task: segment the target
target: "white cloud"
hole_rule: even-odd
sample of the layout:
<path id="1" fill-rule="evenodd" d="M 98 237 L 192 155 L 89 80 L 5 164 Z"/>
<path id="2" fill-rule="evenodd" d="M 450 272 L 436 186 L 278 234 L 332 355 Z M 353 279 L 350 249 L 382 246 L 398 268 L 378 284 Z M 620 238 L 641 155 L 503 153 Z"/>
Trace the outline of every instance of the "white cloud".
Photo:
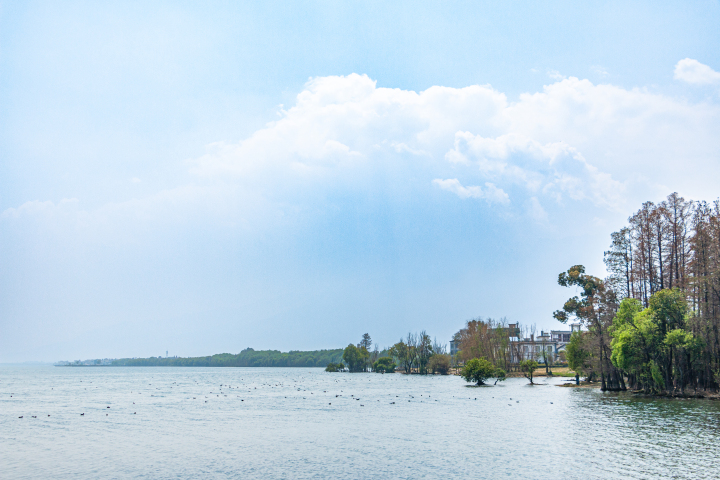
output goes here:
<path id="1" fill-rule="evenodd" d="M 448 160 L 456 162 L 461 158 L 467 163 L 473 163 L 477 166 L 484 177 L 499 181 L 520 184 L 533 194 L 540 192 L 553 196 L 556 200 L 561 201 L 563 193 L 575 200 L 590 199 L 594 204 L 615 207 L 619 202 L 619 195 L 623 188 L 621 183 L 612 179 L 609 174 L 601 172 L 595 167 L 589 164 L 577 150 L 563 142 L 556 142 L 543 145 L 520 134 L 508 134 L 493 138 L 486 138 L 466 132 L 458 132 L 455 137 L 455 147 L 445 155 Z"/>
<path id="2" fill-rule="evenodd" d="M 0 218 L 16 218 L 37 216 L 52 215 L 58 213 L 71 211 L 77 208 L 78 203 L 78 199 L 73 198 L 71 199 L 63 199 L 57 203 L 50 201 L 42 201 L 38 200 L 25 202 L 25 203 L 16 208 L 9 208 L 5 210 L 0 214 Z"/>
<path id="3" fill-rule="evenodd" d="M 381 188 L 389 199 L 410 183 L 430 190 L 433 184 L 464 198 L 481 198 L 489 202 L 511 204 L 516 208 L 536 200 L 550 220 L 554 216 L 553 206 L 580 203 L 602 209 L 618 210 L 631 194 L 633 203 L 676 190 L 687 196 L 711 198 L 716 194 L 713 179 L 720 175 L 717 153 L 720 149 L 720 108 L 709 101 L 695 104 L 639 89 L 629 89 L 569 77 L 545 86 L 541 92 L 521 94 L 515 102 L 486 84 L 459 88 L 435 86 L 421 92 L 379 87 L 366 74 L 312 78 L 291 107 L 281 110 L 279 118 L 237 143 L 218 142 L 208 146 L 206 154 L 190 161 L 191 183 L 144 198 L 121 202 L 106 211 L 131 217 L 130 209 L 138 208 L 138 219 L 154 215 L 172 219 L 205 208 L 240 216 L 250 222 L 269 222 L 320 206 L 333 192 L 361 197 Z M 28 204 L 3 212 L 2 217 L 20 216 L 22 212 L 50 207 Z M 703 178 L 688 173 L 701 169 Z M 167 214 L 175 207 L 177 215 Z"/>
<path id="4" fill-rule="evenodd" d="M 456 179 L 435 179 L 431 182 L 443 189 L 456 194 L 461 198 L 482 198 L 486 200 L 490 203 L 498 203 L 505 204 L 509 203 L 509 196 L 501 189 L 497 187 L 492 183 L 486 182 L 484 191 L 480 186 L 464 186 Z"/>
<path id="5" fill-rule="evenodd" d="M 694 59 L 686 58 L 681 60 L 675 65 L 674 74 L 674 78 L 691 84 L 702 85 L 707 85 L 720 83 L 720 72 L 717 72 L 707 65 L 701 63 Z"/>

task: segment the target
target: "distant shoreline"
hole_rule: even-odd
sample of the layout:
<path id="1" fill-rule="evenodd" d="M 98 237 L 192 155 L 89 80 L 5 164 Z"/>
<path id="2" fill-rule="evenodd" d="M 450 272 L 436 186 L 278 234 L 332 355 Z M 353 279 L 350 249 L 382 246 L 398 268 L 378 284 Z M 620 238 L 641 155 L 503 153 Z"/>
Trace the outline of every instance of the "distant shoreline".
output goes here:
<path id="1" fill-rule="evenodd" d="M 226 365 L 81 365 L 83 364 L 78 365 L 70 364 L 66 365 L 54 364 L 43 364 L 48 366 L 51 365 L 57 367 L 72 367 L 76 368 L 81 367 L 95 368 L 102 367 L 112 368 L 127 367 L 139 368 L 146 367 L 158 367 L 179 368 L 183 367 L 202 368 L 325 368 L 320 366 L 286 365 L 267 366 L 261 365 L 248 366 Z"/>
<path id="2" fill-rule="evenodd" d="M 315 367 L 324 368 L 330 363 L 336 363 L 341 361 L 344 349 L 337 349 L 306 351 L 296 351 L 282 352 L 275 350 L 255 350 L 251 348 L 247 348 L 236 354 L 224 353 L 207 356 L 195 357 L 169 357 L 125 358 L 115 359 L 107 358 L 68 362 L 56 362 L 54 366 L 91 367 L 117 367 L 121 366 L 132 367 L 270 367 L 296 367 L 300 368 Z"/>

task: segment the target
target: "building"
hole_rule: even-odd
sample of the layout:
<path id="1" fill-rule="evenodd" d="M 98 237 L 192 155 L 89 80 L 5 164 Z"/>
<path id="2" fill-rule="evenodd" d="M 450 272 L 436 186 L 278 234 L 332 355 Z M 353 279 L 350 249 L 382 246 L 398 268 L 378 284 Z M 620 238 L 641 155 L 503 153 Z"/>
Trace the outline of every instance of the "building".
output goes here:
<path id="1" fill-rule="evenodd" d="M 546 359 L 554 364 L 562 359 L 562 353 L 569 342 L 573 332 L 580 331 L 580 324 L 570 324 L 571 330 L 567 331 L 553 330 L 549 332 L 541 331 L 539 336 L 532 334 L 528 337 L 522 338 L 519 324 L 515 323 L 502 328 L 507 333 L 509 341 L 510 361 L 513 365 L 525 360 L 535 360 L 541 363 Z M 460 349 L 459 331 L 450 342 L 450 353 L 453 366 L 457 361 L 457 355 Z"/>
<path id="2" fill-rule="evenodd" d="M 554 363 L 561 359 L 561 354 L 569 342 L 573 331 L 579 331 L 580 324 L 571 324 L 571 331 L 563 331 L 553 330 L 549 332 L 542 331 L 536 338 L 532 333 L 529 338 L 519 338 L 521 337 L 510 338 L 511 362 L 516 363 L 525 360 L 535 360 L 540 362 L 544 362 L 546 356 L 548 360 Z"/>

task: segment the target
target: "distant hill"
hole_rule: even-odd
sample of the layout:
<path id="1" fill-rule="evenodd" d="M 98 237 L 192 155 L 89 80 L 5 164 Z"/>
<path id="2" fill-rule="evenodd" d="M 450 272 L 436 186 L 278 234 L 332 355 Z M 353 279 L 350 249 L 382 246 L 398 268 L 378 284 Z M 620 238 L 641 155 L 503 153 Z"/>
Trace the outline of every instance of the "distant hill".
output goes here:
<path id="1" fill-rule="evenodd" d="M 248 348 L 237 354 L 223 353 L 210 356 L 196 357 L 169 357 L 129 358 L 113 360 L 110 366 L 166 366 L 189 367 L 325 367 L 329 363 L 338 363 L 342 360 L 343 349 L 281 352 L 276 350 L 264 350 L 258 351 Z"/>

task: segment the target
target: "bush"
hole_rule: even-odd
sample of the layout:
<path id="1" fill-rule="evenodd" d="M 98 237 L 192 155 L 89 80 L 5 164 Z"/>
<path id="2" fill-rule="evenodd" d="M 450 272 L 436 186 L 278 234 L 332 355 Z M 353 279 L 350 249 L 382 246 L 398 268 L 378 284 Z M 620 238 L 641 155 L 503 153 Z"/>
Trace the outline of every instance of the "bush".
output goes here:
<path id="1" fill-rule="evenodd" d="M 428 363 L 428 367 L 433 374 L 438 373 L 443 375 L 447 375 L 450 369 L 450 358 L 448 355 L 440 354 L 435 354 L 430 357 L 430 359 Z"/>
<path id="2" fill-rule="evenodd" d="M 519 364 L 523 373 L 524 373 L 525 377 L 529 379 L 531 384 L 533 384 L 533 372 L 537 369 L 539 365 L 537 361 L 533 360 L 523 360 Z"/>
<path id="3" fill-rule="evenodd" d="M 477 385 L 484 385 L 487 379 L 495 376 L 498 371 L 491 362 L 483 357 L 471 359 L 467 362 L 461 371 L 461 376 L 468 382 L 476 382 Z"/>
<path id="4" fill-rule="evenodd" d="M 391 357 L 380 357 L 373 365 L 373 370 L 377 373 L 394 373 L 396 366 Z"/>
<path id="5" fill-rule="evenodd" d="M 329 363 L 324 371 L 329 372 L 339 372 L 344 371 L 345 367 L 343 363 Z"/>

